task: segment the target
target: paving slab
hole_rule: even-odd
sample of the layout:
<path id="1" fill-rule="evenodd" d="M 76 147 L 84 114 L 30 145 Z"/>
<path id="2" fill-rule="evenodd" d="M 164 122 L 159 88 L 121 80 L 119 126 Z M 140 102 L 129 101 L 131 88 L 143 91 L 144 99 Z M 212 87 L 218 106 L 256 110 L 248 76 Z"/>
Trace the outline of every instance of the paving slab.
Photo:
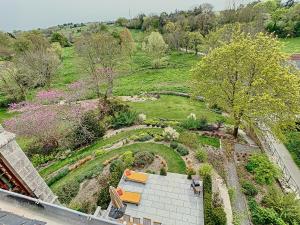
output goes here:
<path id="1" fill-rule="evenodd" d="M 190 187 L 191 181 L 187 179 L 186 175 L 170 173 L 164 176 L 149 174 L 149 178 L 146 184 L 141 184 L 121 179 L 119 186 L 123 188 L 126 191 L 138 192 L 142 194 L 140 205 L 138 206 L 132 204 L 128 204 L 125 213 L 133 217 L 142 218 L 148 218 L 152 220 L 152 222 L 160 222 L 165 225 L 177 225 L 175 224 L 184 225 L 188 224 L 191 225 L 204 225 L 203 200 L 203 192 L 199 195 L 195 195 L 193 191 Z"/>

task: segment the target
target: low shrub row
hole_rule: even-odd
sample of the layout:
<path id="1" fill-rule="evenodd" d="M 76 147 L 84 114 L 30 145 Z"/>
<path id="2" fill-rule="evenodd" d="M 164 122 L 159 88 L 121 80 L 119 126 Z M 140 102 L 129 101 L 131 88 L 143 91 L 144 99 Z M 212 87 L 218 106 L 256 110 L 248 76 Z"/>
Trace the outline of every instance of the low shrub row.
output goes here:
<path id="1" fill-rule="evenodd" d="M 173 141 L 170 143 L 170 147 L 179 153 L 181 156 L 185 156 L 189 154 L 189 150 L 185 147 L 183 145 L 176 143 L 178 142 Z"/>
<path id="2" fill-rule="evenodd" d="M 203 182 L 204 202 L 204 216 L 205 224 L 212 225 L 226 225 L 227 222 L 226 215 L 222 206 L 217 199 L 214 199 L 215 196 L 212 195 L 212 179 L 210 175 L 205 175 L 203 178 Z"/>

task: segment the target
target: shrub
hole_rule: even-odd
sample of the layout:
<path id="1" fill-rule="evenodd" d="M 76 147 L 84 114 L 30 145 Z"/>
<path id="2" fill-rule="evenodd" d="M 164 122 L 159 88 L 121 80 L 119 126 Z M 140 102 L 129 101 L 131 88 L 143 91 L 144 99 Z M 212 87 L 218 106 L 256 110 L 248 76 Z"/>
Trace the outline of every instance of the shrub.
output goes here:
<path id="1" fill-rule="evenodd" d="M 176 130 L 171 127 L 166 127 L 164 130 L 163 135 L 166 141 L 173 141 L 178 139 L 179 138 L 179 134 Z"/>
<path id="2" fill-rule="evenodd" d="M 60 202 L 60 203 L 65 204 L 69 204 L 72 199 L 76 196 L 78 192 L 80 187 L 80 183 L 78 181 L 74 180 L 71 181 L 67 183 L 61 188 L 57 191 L 54 193 L 57 195 Z"/>
<path id="3" fill-rule="evenodd" d="M 102 149 L 98 149 L 100 150 L 96 150 L 95 154 L 97 158 L 98 157 L 104 155 L 106 151 Z"/>
<path id="4" fill-rule="evenodd" d="M 160 175 L 165 176 L 167 176 L 167 172 L 165 167 L 162 167 L 160 170 Z"/>
<path id="5" fill-rule="evenodd" d="M 189 130 L 197 130 L 199 127 L 199 122 L 196 118 L 190 117 L 189 117 L 181 123 L 181 126 L 186 129 Z"/>
<path id="6" fill-rule="evenodd" d="M 87 199 L 86 199 L 82 202 L 76 202 L 78 201 L 74 202 L 72 201 L 68 207 L 74 210 L 81 212 L 90 214 L 94 212 L 95 212 L 96 208 L 96 205 L 95 204 L 91 204 L 91 202 Z"/>
<path id="7" fill-rule="evenodd" d="M 177 149 L 178 145 L 178 142 L 173 141 L 170 143 L 170 147 L 173 149 Z"/>
<path id="8" fill-rule="evenodd" d="M 213 167 L 211 167 L 213 166 L 207 163 L 205 163 L 201 165 L 199 169 L 199 175 L 203 177 L 210 176 L 212 172 Z"/>
<path id="9" fill-rule="evenodd" d="M 277 225 L 287 225 L 279 216 L 274 209 L 268 208 L 266 208 L 259 206 L 254 198 L 252 198 L 248 201 L 248 205 L 251 213 L 252 219 L 253 224 L 256 225 L 268 224 Z"/>
<path id="10" fill-rule="evenodd" d="M 160 142 L 164 140 L 164 137 L 162 135 L 156 134 L 154 136 L 154 141 L 156 142 Z"/>
<path id="11" fill-rule="evenodd" d="M 187 175 L 187 179 L 191 179 L 193 174 L 194 176 L 196 173 L 196 172 L 192 167 L 188 167 L 186 170 Z"/>
<path id="12" fill-rule="evenodd" d="M 138 122 L 142 124 L 143 123 L 146 121 L 146 115 L 144 114 L 139 114 L 137 118 L 138 118 Z"/>
<path id="13" fill-rule="evenodd" d="M 112 119 L 112 126 L 115 130 L 116 129 L 124 127 L 133 125 L 136 122 L 137 118 L 137 114 L 136 112 L 128 111 L 122 111 L 124 112 L 120 112 L 116 113 Z"/>
<path id="14" fill-rule="evenodd" d="M 105 129 L 99 122 L 97 116 L 95 112 L 90 111 L 86 113 L 82 116 L 81 121 L 77 127 L 75 129 L 71 135 L 70 142 L 73 143 L 73 148 L 77 148 L 91 143 L 105 134 Z"/>
<path id="15" fill-rule="evenodd" d="M 249 159 L 249 162 L 247 163 L 246 168 L 247 170 L 255 175 L 255 178 L 258 184 L 265 184 L 269 185 L 273 183 L 274 181 L 280 177 L 280 170 L 270 161 L 266 155 L 262 154 L 254 154 L 256 155 L 252 155 Z"/>
<path id="16" fill-rule="evenodd" d="M 115 160 L 111 162 L 109 170 L 110 170 L 110 173 L 114 173 L 114 172 L 118 174 L 121 174 L 122 176 L 124 169 L 125 171 L 125 166 L 124 162 L 118 159 Z"/>
<path id="17" fill-rule="evenodd" d="M 56 175 L 52 177 L 47 181 L 47 185 L 50 186 L 56 182 L 57 181 L 64 177 L 69 173 L 69 169 L 67 168 L 66 168 L 62 170 L 57 173 Z"/>
<path id="18" fill-rule="evenodd" d="M 206 162 L 208 158 L 207 152 L 205 150 L 201 149 L 199 149 L 198 151 L 197 149 L 196 156 L 196 157 L 199 161 L 200 162 Z"/>
<path id="19" fill-rule="evenodd" d="M 220 203 L 220 201 L 215 199 L 213 201 L 212 190 L 212 179 L 210 175 L 207 174 L 203 176 L 203 180 L 204 198 L 204 216 L 205 224 L 214 225 L 226 225 L 227 221 L 226 219 L 226 215 L 223 208 Z"/>
<path id="20" fill-rule="evenodd" d="M 138 167 L 145 167 L 147 165 L 151 164 L 154 160 L 154 154 L 146 151 L 141 151 L 143 152 L 137 152 L 134 157 L 134 165 Z"/>
<path id="21" fill-rule="evenodd" d="M 268 190 L 268 194 L 262 198 L 262 203 L 264 206 L 275 210 L 282 220 L 288 224 L 296 224 L 296 221 L 300 221 L 300 201 L 297 196 L 294 192 L 289 193 L 285 193 L 279 188 L 275 186 Z"/>
<path id="22" fill-rule="evenodd" d="M 179 145 L 176 150 L 181 156 L 185 156 L 189 154 L 189 153 L 188 149 L 181 145 Z"/>
<path id="23" fill-rule="evenodd" d="M 208 122 L 206 117 L 202 116 L 199 120 L 199 128 L 197 129 L 202 130 L 206 130 L 208 126 Z"/>
<path id="24" fill-rule="evenodd" d="M 134 160 L 133 153 L 130 151 L 126 151 L 122 156 L 122 160 L 124 163 L 126 168 L 128 168 L 132 167 Z"/>
<path id="25" fill-rule="evenodd" d="M 153 138 L 150 134 L 146 133 L 144 133 L 140 134 L 136 139 L 133 140 L 136 141 L 143 142 L 151 140 Z"/>
<path id="26" fill-rule="evenodd" d="M 249 181 L 242 181 L 242 185 L 241 183 L 243 193 L 248 196 L 253 197 L 257 195 L 258 194 L 258 190 L 257 190 L 256 186 Z"/>
<path id="27" fill-rule="evenodd" d="M 46 155 L 36 154 L 31 157 L 31 161 L 36 168 L 38 166 L 44 164 L 56 158 L 51 154 L 52 155 Z"/>

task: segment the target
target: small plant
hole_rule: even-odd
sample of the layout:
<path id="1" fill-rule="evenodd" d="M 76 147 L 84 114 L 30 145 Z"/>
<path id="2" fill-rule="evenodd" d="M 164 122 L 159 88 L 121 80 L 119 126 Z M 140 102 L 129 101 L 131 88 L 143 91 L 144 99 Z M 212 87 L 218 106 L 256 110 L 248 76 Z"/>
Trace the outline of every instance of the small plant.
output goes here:
<path id="1" fill-rule="evenodd" d="M 197 130 L 199 127 L 199 122 L 196 118 L 192 117 L 189 117 L 181 123 L 181 126 L 186 129 L 189 130 Z"/>
<path id="2" fill-rule="evenodd" d="M 164 140 L 164 137 L 161 135 L 155 134 L 154 137 L 154 141 L 156 142 L 160 142 Z"/>
<path id="3" fill-rule="evenodd" d="M 213 168 L 212 165 L 209 164 L 209 163 L 205 163 L 201 165 L 199 169 L 199 175 L 203 177 L 208 176 L 210 176 L 212 173 Z"/>
<path id="4" fill-rule="evenodd" d="M 154 154 L 146 151 L 141 151 L 143 152 L 137 152 L 134 156 L 134 164 L 135 166 L 143 168 L 144 167 L 147 165 L 151 164 L 154 160 Z"/>
<path id="5" fill-rule="evenodd" d="M 128 111 L 124 111 L 116 113 L 112 119 L 112 126 L 114 129 L 118 129 L 119 128 L 133 125 L 136 122 L 137 118 L 137 114 L 136 112 Z"/>
<path id="6" fill-rule="evenodd" d="M 143 133 L 141 134 L 135 139 L 134 140 L 134 141 L 143 142 L 151 140 L 153 137 L 149 134 L 147 133 Z"/>
<path id="7" fill-rule="evenodd" d="M 234 187 L 230 187 L 228 190 L 228 192 L 230 199 L 230 200 L 232 204 L 235 200 L 236 196 L 236 189 Z"/>
<path id="8" fill-rule="evenodd" d="M 167 172 L 165 167 L 162 167 L 160 170 L 160 175 L 163 176 L 167 176 Z"/>
<path id="9" fill-rule="evenodd" d="M 138 122 L 141 124 L 145 122 L 147 117 L 146 116 L 145 114 L 139 114 L 138 117 Z"/>
<path id="10" fill-rule="evenodd" d="M 156 174 L 155 171 L 150 170 L 146 170 L 145 172 L 151 174 Z"/>
<path id="11" fill-rule="evenodd" d="M 177 149 L 178 145 L 178 142 L 173 141 L 170 143 L 170 147 L 173 149 Z"/>
<path id="12" fill-rule="evenodd" d="M 176 130 L 171 127 L 166 127 L 164 130 L 163 135 L 166 141 L 173 141 L 178 139 L 179 138 L 179 134 Z"/>
<path id="13" fill-rule="evenodd" d="M 199 120 L 199 130 L 206 130 L 208 126 L 208 122 L 206 117 L 202 116 Z"/>
<path id="14" fill-rule="evenodd" d="M 121 174 L 122 176 L 124 169 L 125 171 L 125 166 L 124 162 L 119 159 L 115 159 L 117 160 L 112 161 L 109 168 L 110 172 L 110 173 L 114 173 Z"/>
<path id="15" fill-rule="evenodd" d="M 188 149 L 181 145 L 179 145 L 176 150 L 181 156 L 185 156 L 189 154 L 189 153 Z"/>
<path id="16" fill-rule="evenodd" d="M 198 151 L 197 149 L 196 156 L 196 157 L 199 161 L 200 162 L 206 162 L 208 158 L 207 152 L 205 150 L 201 149 L 199 149 Z"/>
<path id="17" fill-rule="evenodd" d="M 279 178 L 281 174 L 279 168 L 270 161 L 266 155 L 262 154 L 253 154 L 249 159 L 249 161 L 247 165 L 246 164 L 246 169 L 250 172 L 254 174 L 256 182 L 260 184 L 265 184 L 269 185 L 273 183 L 274 183 L 275 180 Z"/>
<path id="18" fill-rule="evenodd" d="M 241 183 L 243 193 L 248 196 L 253 197 L 254 197 L 258 194 L 258 190 L 257 190 L 256 186 L 249 181 L 242 181 L 242 185 Z"/>
<path id="19" fill-rule="evenodd" d="M 121 158 L 124 163 L 126 168 L 128 168 L 132 167 L 134 160 L 133 153 L 130 151 L 126 151 L 122 156 Z"/>
<path id="20" fill-rule="evenodd" d="M 105 150 L 101 149 L 98 150 L 97 149 L 95 153 L 96 157 L 103 156 L 101 155 L 105 154 Z"/>
<path id="21" fill-rule="evenodd" d="M 196 173 L 196 172 L 192 167 L 188 167 L 186 170 L 187 175 L 187 179 L 191 179 L 193 174 L 194 176 Z"/>

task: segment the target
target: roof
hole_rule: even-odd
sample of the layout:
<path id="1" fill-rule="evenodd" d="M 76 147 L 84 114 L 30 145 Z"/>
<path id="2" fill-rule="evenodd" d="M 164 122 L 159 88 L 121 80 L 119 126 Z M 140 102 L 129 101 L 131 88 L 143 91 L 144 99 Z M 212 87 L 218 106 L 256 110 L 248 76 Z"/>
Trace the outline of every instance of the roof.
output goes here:
<path id="1" fill-rule="evenodd" d="M 115 225 L 119 223 L 117 223 L 106 219 L 83 213 L 72 210 L 65 207 L 49 203 L 22 195 L 1 189 L 0 190 L 0 225 L 28 225 L 32 224 L 37 225 L 41 225 L 45 224 L 50 225 Z"/>
<path id="2" fill-rule="evenodd" d="M 204 225 L 203 200 L 202 191 L 200 195 L 195 195 L 191 187 L 191 180 L 188 180 L 186 175 L 172 173 L 168 173 L 167 176 L 163 176 L 150 174 L 146 185 L 129 181 L 122 179 L 119 184 L 125 191 L 137 192 L 141 193 L 141 201 L 139 206 L 132 204 L 128 204 L 124 213 L 130 216 L 142 219 L 147 218 L 152 220 L 152 222 L 160 222 L 165 225 L 187 225 L 185 224 L 194 225 Z"/>
<path id="3" fill-rule="evenodd" d="M 42 225 L 47 224 L 44 222 L 30 219 L 20 216 L 7 212 L 0 210 L 0 224 L 3 225 Z"/>

